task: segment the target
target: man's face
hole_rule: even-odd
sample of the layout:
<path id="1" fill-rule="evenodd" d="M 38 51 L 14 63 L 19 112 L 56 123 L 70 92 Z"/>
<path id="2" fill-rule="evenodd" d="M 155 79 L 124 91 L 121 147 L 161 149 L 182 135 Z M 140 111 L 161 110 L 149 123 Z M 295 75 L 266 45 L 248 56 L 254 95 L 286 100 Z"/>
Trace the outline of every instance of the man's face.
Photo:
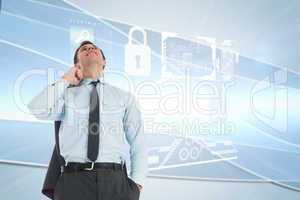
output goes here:
<path id="1" fill-rule="evenodd" d="M 78 59 L 78 64 L 84 69 L 89 70 L 88 68 L 90 67 L 99 66 L 103 67 L 106 64 L 104 58 L 103 58 L 99 48 L 92 44 L 87 44 L 80 47 L 80 48 L 77 55 Z"/>

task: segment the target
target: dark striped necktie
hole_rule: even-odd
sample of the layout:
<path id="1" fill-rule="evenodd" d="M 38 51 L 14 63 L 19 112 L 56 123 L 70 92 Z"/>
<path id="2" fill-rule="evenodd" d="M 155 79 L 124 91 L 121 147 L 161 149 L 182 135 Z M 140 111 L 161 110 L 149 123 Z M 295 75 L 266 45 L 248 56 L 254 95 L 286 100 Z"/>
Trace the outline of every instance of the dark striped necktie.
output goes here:
<path id="1" fill-rule="evenodd" d="M 90 83 L 94 86 L 93 87 L 90 98 L 89 118 L 88 137 L 87 157 L 93 162 L 97 159 L 99 148 L 99 138 L 100 130 L 99 132 L 100 124 L 99 126 L 100 121 L 99 112 L 99 98 L 97 90 L 97 87 L 96 87 L 99 82 L 99 80 L 97 81 L 93 81 Z"/>

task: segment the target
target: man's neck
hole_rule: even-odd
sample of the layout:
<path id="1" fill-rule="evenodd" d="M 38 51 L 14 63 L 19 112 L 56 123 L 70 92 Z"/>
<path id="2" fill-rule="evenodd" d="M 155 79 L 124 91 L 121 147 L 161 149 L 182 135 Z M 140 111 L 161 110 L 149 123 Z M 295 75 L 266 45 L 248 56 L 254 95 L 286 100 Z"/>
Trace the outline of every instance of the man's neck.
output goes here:
<path id="1" fill-rule="evenodd" d="M 83 78 L 88 78 L 97 79 L 101 77 L 103 77 L 103 71 L 98 69 L 96 69 L 92 71 L 87 71 L 83 73 Z"/>

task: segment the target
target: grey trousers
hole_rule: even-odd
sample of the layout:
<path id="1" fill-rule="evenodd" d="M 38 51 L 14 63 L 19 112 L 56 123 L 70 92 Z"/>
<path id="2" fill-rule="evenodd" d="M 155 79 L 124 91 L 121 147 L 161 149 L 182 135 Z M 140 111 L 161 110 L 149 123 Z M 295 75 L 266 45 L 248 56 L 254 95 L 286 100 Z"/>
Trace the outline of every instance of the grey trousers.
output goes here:
<path id="1" fill-rule="evenodd" d="M 59 179 L 55 188 L 54 195 L 54 200 L 139 200 L 140 192 L 136 183 L 128 177 L 125 172 L 120 170 L 106 169 L 98 169 L 93 171 L 65 172 L 60 175 Z"/>

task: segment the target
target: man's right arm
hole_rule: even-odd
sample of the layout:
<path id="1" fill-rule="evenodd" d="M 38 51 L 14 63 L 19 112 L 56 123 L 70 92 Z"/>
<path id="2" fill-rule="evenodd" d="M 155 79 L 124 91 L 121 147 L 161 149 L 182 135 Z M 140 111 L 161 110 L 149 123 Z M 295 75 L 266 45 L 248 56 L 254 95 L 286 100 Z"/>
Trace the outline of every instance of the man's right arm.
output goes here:
<path id="1" fill-rule="evenodd" d="M 54 83 L 50 85 L 49 85 L 38 94 L 30 101 L 28 105 L 27 105 L 30 111 L 37 119 L 44 120 L 58 120 L 62 118 L 64 111 L 64 93 L 69 84 L 69 82 L 64 79 L 60 79 Z"/>
<path id="2" fill-rule="evenodd" d="M 65 104 L 64 95 L 66 89 L 70 84 L 74 85 L 78 85 L 83 78 L 83 74 L 79 66 L 76 65 L 70 69 L 67 73 L 63 75 L 61 79 L 52 84 L 48 86 L 41 92 L 31 100 L 29 104 L 27 105 L 31 113 L 37 118 L 43 120 L 53 120 L 53 121 L 62 119 L 64 112 L 64 108 Z"/>

